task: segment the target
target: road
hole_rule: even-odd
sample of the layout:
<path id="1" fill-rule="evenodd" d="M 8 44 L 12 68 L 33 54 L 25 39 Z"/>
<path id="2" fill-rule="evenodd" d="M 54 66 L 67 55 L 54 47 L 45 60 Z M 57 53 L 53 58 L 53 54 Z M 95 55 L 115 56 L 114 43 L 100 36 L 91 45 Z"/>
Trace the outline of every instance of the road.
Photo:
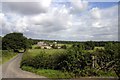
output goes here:
<path id="1" fill-rule="evenodd" d="M 45 78 L 45 77 L 37 75 L 36 74 L 25 71 L 21 70 L 20 66 L 20 62 L 22 58 L 22 53 L 18 54 L 17 56 L 6 63 L 2 65 L 2 78 Z"/>

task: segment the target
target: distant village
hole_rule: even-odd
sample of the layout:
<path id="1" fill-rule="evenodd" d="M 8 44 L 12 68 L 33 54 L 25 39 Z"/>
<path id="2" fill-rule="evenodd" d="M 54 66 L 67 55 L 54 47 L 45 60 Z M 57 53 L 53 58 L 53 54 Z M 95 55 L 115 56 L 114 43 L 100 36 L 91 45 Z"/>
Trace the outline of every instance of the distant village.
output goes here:
<path id="1" fill-rule="evenodd" d="M 66 49 L 66 45 L 61 45 L 61 46 L 57 44 L 57 42 L 50 43 L 46 43 L 41 41 L 42 42 L 38 42 L 37 45 L 37 47 L 40 49 L 53 49 L 51 48 L 56 49 L 62 49 L 62 48 Z"/>

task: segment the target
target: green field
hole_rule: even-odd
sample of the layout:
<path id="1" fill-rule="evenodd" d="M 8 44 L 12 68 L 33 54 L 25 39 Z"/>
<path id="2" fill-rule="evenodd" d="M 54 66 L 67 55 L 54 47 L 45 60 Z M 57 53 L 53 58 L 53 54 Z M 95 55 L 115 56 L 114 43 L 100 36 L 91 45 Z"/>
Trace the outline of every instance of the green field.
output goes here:
<path id="1" fill-rule="evenodd" d="M 105 48 L 103 47 L 96 47 L 98 46 L 94 47 L 94 49 L 92 50 L 83 50 L 83 52 L 88 53 L 86 52 L 92 53 L 96 51 L 97 50 L 105 50 Z"/>
<path id="2" fill-rule="evenodd" d="M 39 54 L 44 51 L 45 52 L 49 54 L 60 53 L 66 50 L 64 49 L 36 49 L 34 48 L 38 46 L 37 45 L 33 45 L 32 47 L 33 48 L 29 50 L 30 55 L 35 56 L 38 54 Z M 98 49 L 101 50 L 101 49 L 104 50 L 104 47 L 99 47 L 95 46 L 93 50 L 83 50 L 83 52 L 87 52 L 92 53 Z M 68 48 L 72 46 L 72 44 L 66 44 L 67 47 Z M 58 46 L 60 46 L 65 45 L 65 44 L 58 44 Z"/>
<path id="3" fill-rule="evenodd" d="M 33 57 L 37 55 L 42 53 L 43 52 L 44 52 L 49 55 L 56 54 L 57 53 L 61 53 L 65 51 L 64 49 L 31 49 L 29 50 L 28 51 L 30 56 L 34 56 Z"/>
<path id="4" fill-rule="evenodd" d="M 94 50 L 100 49 L 105 50 L 105 48 L 103 47 L 96 47 L 98 46 L 94 47 Z"/>
<path id="5" fill-rule="evenodd" d="M 57 46 L 61 46 L 66 45 L 67 49 L 68 48 L 72 46 L 72 44 L 57 44 Z M 32 49 L 34 49 L 39 46 L 35 44 L 36 45 L 32 45 Z"/>

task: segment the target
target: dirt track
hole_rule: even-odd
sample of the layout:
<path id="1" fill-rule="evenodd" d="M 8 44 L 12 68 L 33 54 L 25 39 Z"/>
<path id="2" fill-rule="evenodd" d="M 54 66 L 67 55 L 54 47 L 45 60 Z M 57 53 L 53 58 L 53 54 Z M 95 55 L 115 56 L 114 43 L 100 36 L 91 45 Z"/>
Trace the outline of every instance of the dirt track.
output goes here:
<path id="1" fill-rule="evenodd" d="M 22 53 L 19 54 L 14 58 L 6 63 L 2 65 L 2 78 L 45 78 L 45 77 L 37 75 L 34 74 L 26 71 L 21 70 L 20 67 L 20 62 L 22 57 Z"/>

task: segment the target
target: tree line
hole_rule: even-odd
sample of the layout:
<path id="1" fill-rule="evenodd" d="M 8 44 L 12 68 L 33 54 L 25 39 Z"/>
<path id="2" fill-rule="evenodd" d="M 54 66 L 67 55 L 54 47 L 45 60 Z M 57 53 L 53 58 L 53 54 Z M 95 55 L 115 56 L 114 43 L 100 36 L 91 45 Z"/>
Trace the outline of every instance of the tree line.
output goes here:
<path id="1" fill-rule="evenodd" d="M 51 43 L 56 42 L 59 44 L 73 44 L 73 46 L 79 44 L 84 45 L 84 48 L 87 50 L 93 50 L 93 49 L 95 46 L 100 47 L 104 47 L 106 44 L 111 43 L 115 44 L 116 43 L 120 43 L 117 41 L 87 41 L 83 42 L 75 41 L 66 41 L 52 40 L 43 40 L 33 39 L 29 38 L 29 39 L 22 34 L 24 33 L 13 32 L 15 33 L 10 33 L 6 35 L 2 38 L 2 49 L 4 50 L 8 50 L 12 49 L 12 50 L 16 51 L 20 49 L 24 49 L 25 50 L 31 48 L 31 45 L 37 44 L 38 42 L 43 41 L 47 43 Z"/>

